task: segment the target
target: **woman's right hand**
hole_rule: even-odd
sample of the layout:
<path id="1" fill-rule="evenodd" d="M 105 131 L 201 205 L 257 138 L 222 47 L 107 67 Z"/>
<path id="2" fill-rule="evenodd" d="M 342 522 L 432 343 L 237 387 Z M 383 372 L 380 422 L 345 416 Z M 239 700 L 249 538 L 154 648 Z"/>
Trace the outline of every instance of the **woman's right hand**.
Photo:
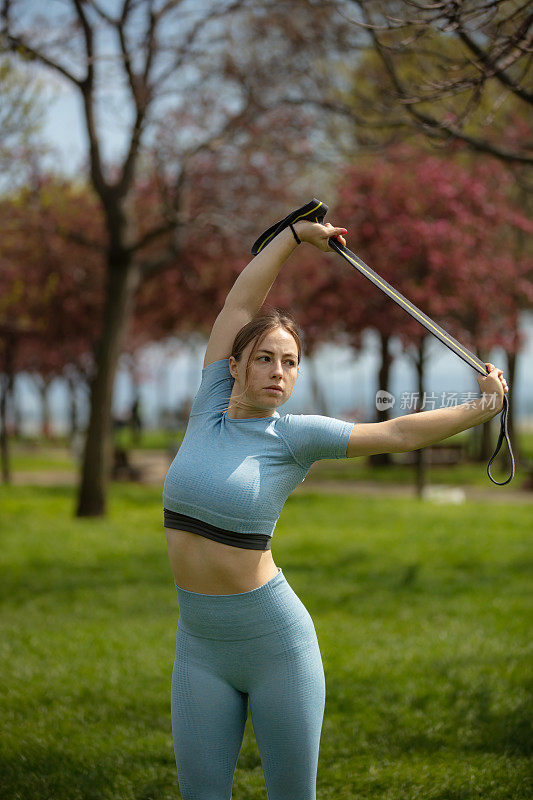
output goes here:
<path id="1" fill-rule="evenodd" d="M 310 243 L 325 252 L 334 252 L 328 243 L 328 239 L 332 237 L 337 238 L 346 247 L 346 241 L 342 234 L 347 233 L 347 229 L 340 227 L 335 227 L 328 222 L 323 225 L 322 224 L 305 220 L 300 220 L 293 225 L 301 241 Z"/>

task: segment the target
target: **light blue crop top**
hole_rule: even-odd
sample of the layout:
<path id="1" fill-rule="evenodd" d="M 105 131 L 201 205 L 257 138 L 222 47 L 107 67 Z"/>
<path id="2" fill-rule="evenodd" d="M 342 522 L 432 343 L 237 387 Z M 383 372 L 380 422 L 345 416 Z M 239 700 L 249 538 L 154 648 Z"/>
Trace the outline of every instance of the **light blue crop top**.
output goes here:
<path id="1" fill-rule="evenodd" d="M 163 506 L 167 509 L 196 518 L 215 526 L 239 533 L 272 535 L 283 506 L 289 495 L 305 478 L 312 464 L 319 459 L 346 458 L 348 442 L 354 423 L 319 415 L 274 414 L 265 418 L 231 419 L 223 412 L 228 405 L 234 382 L 229 370 L 228 359 L 213 362 L 203 369 L 201 383 L 191 408 L 190 416 L 184 439 L 166 475 L 163 490 Z"/>

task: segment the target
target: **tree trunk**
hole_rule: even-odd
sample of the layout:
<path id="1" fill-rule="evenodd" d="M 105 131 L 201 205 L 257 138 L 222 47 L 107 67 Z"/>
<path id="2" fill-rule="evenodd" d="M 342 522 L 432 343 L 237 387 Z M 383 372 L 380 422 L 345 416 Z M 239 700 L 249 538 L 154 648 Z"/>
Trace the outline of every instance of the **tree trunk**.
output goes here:
<path id="1" fill-rule="evenodd" d="M 132 365 L 130 373 L 132 384 L 132 403 L 130 409 L 130 417 L 129 421 L 131 438 L 132 445 L 137 448 L 140 444 L 143 424 L 141 413 L 141 404 L 140 383 L 137 372 L 134 355 L 132 359 Z"/>
<path id="2" fill-rule="evenodd" d="M 11 483 L 11 478 L 9 454 L 9 446 L 7 430 L 7 389 L 8 379 L 6 374 L 0 375 L 0 415 L 1 419 L 0 440 L 0 444 L 2 464 L 2 481 L 5 485 Z"/>
<path id="3" fill-rule="evenodd" d="M 13 383 L 12 399 L 13 421 L 13 435 L 15 439 L 19 439 L 22 435 L 23 427 L 23 416 L 20 404 L 17 400 L 16 384 L 14 378 Z"/>
<path id="4" fill-rule="evenodd" d="M 389 352 L 390 335 L 380 332 L 380 355 L 381 359 L 378 377 L 378 390 L 382 390 L 389 391 L 390 370 L 392 363 L 392 358 Z M 371 455 L 368 459 L 369 466 L 390 466 L 392 462 L 391 454 L 385 453 Z M 390 417 L 390 407 L 382 409 L 376 409 L 376 422 L 387 421 Z"/>
<path id="5" fill-rule="evenodd" d="M 128 254 L 122 253 L 120 258 L 111 258 L 108 267 L 108 280 L 102 337 L 99 343 L 96 356 L 97 371 L 91 382 L 90 418 L 86 438 L 82 471 L 82 478 L 76 515 L 80 517 L 87 516 L 103 516 L 106 510 L 106 490 L 111 468 L 111 417 L 114 383 L 119 358 L 128 322 L 133 311 L 135 295 L 140 282 L 140 272 L 137 266 L 132 265 Z"/>
<path id="6" fill-rule="evenodd" d="M 167 411 L 170 405 L 169 400 L 169 393 L 167 389 L 167 358 L 164 356 L 157 371 L 156 386 L 157 384 L 157 399 L 158 403 L 157 408 L 157 422 L 158 428 L 163 428 L 166 430 L 168 426 L 167 417 Z"/>
<path id="7" fill-rule="evenodd" d="M 8 331 L 3 338 L 5 374 L 1 375 L 0 386 L 0 446 L 2 466 L 2 482 L 5 484 L 11 484 L 11 474 L 7 417 L 8 417 L 9 396 L 12 394 L 12 390 L 14 379 L 14 368 L 16 339 L 13 333 Z"/>
<path id="8" fill-rule="evenodd" d="M 39 385 L 39 389 L 41 404 L 41 434 L 44 439 L 50 440 L 52 437 L 50 414 L 49 397 L 48 395 L 50 386 L 50 381 L 42 379 Z"/>
<path id="9" fill-rule="evenodd" d="M 317 413 L 326 416 L 330 416 L 328 409 L 328 405 L 324 391 L 318 375 L 314 354 L 310 354 L 307 363 L 309 364 L 310 382 L 314 406 L 317 410 Z"/>
<path id="10" fill-rule="evenodd" d="M 416 455 L 416 494 L 419 499 L 422 498 L 427 476 L 427 460 L 425 447 L 415 451 Z M 417 410 L 421 410 L 424 394 L 424 379 L 425 357 L 425 350 L 428 337 L 423 337 L 420 342 L 416 362 L 418 382 L 418 395 Z"/>
<path id="11" fill-rule="evenodd" d="M 507 395 L 508 407 L 508 411 L 507 424 L 509 436 L 513 450 L 514 457 L 517 464 L 523 463 L 520 447 L 519 439 L 515 435 L 516 429 L 514 423 L 514 411 L 516 407 L 514 403 L 514 394 L 512 390 L 516 384 L 517 366 L 517 352 L 506 351 L 507 363 L 507 375 L 504 376 L 509 386 L 509 391 Z M 509 471 L 511 467 L 509 454 L 504 444 L 507 461 L 505 469 Z"/>
<path id="12" fill-rule="evenodd" d="M 69 438 L 72 443 L 78 431 L 79 426 L 78 417 L 78 410 L 76 398 L 76 382 L 72 374 L 65 377 L 66 378 L 69 396 Z"/>

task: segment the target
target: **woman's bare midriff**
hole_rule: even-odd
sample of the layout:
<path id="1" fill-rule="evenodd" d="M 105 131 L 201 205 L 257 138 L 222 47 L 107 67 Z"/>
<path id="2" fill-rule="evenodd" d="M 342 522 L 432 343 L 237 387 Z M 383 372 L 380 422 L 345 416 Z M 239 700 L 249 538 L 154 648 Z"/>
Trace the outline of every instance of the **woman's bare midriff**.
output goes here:
<path id="1" fill-rule="evenodd" d="M 191 532 L 165 528 L 166 532 L 168 554 L 173 575 L 177 586 L 190 591 L 206 594 L 232 594 L 245 592 L 258 588 L 279 573 L 270 550 L 261 551 L 244 549 L 220 543 Z"/>

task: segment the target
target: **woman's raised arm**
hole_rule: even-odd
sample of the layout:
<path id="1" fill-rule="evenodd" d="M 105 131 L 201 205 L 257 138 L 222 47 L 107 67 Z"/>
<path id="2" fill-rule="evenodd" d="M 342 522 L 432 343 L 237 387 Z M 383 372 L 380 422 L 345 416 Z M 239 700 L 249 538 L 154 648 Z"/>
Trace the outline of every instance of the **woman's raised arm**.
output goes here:
<path id="1" fill-rule="evenodd" d="M 282 266 L 298 245 L 290 229 L 285 229 L 274 238 L 258 255 L 254 257 L 240 274 L 227 296 L 223 307 L 213 325 L 204 360 L 204 367 L 214 361 L 229 357 L 235 336 L 240 329 L 252 319 L 262 306 Z M 299 221 L 294 226 L 301 241 L 310 243 L 322 250 L 332 252 L 328 245 L 328 237 L 337 236 L 342 243 L 346 244 L 341 234 L 347 232 L 345 228 L 334 227 L 329 223 L 323 225 L 306 221 Z"/>
<path id="2" fill-rule="evenodd" d="M 287 228 L 277 235 L 246 267 L 237 278 L 226 299 L 226 306 L 233 308 L 244 308 L 254 314 L 261 308 L 272 286 L 284 263 L 296 247 L 297 243 L 290 229 Z M 333 252 L 328 245 L 328 238 L 335 236 L 345 245 L 342 234 L 347 232 L 345 228 L 335 227 L 329 223 L 323 224 L 306 221 L 300 221 L 293 225 L 301 241 L 309 243 L 324 251 Z"/>

